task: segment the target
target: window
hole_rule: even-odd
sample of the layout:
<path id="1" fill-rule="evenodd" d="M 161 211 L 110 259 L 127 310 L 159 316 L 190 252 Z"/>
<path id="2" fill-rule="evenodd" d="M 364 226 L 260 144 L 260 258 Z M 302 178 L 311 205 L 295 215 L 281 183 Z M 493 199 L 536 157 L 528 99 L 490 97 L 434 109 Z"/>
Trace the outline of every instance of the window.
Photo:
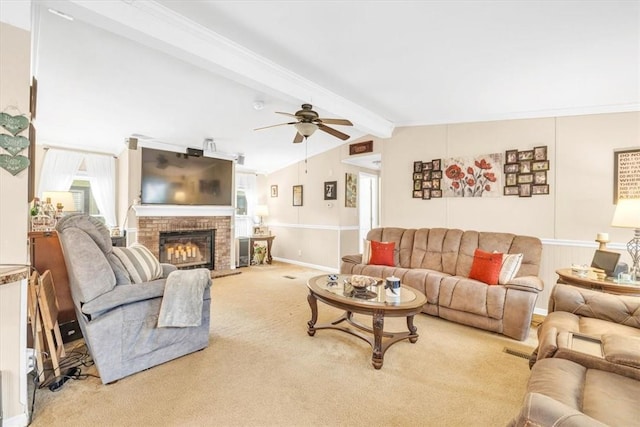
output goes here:
<path id="1" fill-rule="evenodd" d="M 247 198 L 244 189 L 237 189 L 236 200 L 236 215 L 247 215 Z"/>
<path id="2" fill-rule="evenodd" d="M 76 177 L 73 182 L 69 190 L 73 195 L 75 211 L 91 215 L 97 218 L 104 223 L 105 219 L 98 208 L 92 193 L 90 182 L 87 177 Z"/>

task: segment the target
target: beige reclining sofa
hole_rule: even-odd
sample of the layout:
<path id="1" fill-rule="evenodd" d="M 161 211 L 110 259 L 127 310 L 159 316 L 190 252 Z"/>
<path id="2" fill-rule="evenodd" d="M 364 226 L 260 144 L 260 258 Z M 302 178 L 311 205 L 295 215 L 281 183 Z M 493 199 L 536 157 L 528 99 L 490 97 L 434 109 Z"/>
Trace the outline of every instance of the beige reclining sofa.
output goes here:
<path id="1" fill-rule="evenodd" d="M 518 340 L 527 339 L 538 293 L 543 289 L 543 282 L 538 276 L 542 248 L 541 241 L 537 238 L 506 233 L 466 231 L 456 229 L 434 228 L 410 229 L 388 227 L 372 229 L 367 236 L 367 241 L 386 242 L 395 242 L 395 266 L 364 264 L 362 254 L 343 256 L 340 271 L 344 274 L 359 274 L 385 278 L 393 275 L 400 278 L 403 284 L 416 288 L 427 296 L 427 302 L 422 309 L 424 313 L 490 331 L 497 332 Z M 489 285 L 469 277 L 476 249 L 488 252 L 499 252 L 505 254 L 523 254 L 522 263 L 514 278 L 505 284 Z"/>

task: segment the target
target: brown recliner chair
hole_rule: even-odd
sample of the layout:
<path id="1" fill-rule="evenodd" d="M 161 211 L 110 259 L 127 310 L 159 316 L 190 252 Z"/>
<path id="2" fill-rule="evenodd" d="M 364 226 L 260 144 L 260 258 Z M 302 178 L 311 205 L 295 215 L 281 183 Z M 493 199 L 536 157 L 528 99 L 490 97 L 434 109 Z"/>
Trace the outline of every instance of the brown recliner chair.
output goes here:
<path id="1" fill-rule="evenodd" d="M 556 284 L 549 301 L 549 313 L 538 330 L 539 345 L 531 357 L 532 370 L 521 412 L 511 421 L 510 426 L 571 426 L 636 425 L 640 417 L 640 406 L 637 399 L 640 394 L 640 297 L 613 295 L 564 284 Z"/>

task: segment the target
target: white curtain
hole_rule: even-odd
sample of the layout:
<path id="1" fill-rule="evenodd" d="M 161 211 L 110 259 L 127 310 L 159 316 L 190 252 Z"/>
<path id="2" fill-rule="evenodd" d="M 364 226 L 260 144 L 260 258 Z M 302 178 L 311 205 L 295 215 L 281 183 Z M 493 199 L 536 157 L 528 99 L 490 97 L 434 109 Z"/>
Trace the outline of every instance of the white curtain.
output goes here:
<path id="1" fill-rule="evenodd" d="M 107 227 L 113 227 L 117 224 L 115 208 L 115 159 L 112 155 L 85 154 L 84 156 L 87 173 L 88 174 L 92 193 L 100 213 L 104 216 Z"/>
<path id="2" fill-rule="evenodd" d="M 236 237 L 249 236 L 253 233 L 254 218 L 253 218 L 257 202 L 256 186 L 256 175 L 248 173 L 236 173 L 236 191 L 243 190 L 247 201 L 247 215 L 243 216 L 235 215 L 235 233 Z"/>
<path id="3" fill-rule="evenodd" d="M 85 154 L 78 152 L 49 148 L 45 154 L 39 180 L 37 194 L 40 199 L 44 191 L 68 191 L 72 184 L 74 177 L 79 169 Z"/>

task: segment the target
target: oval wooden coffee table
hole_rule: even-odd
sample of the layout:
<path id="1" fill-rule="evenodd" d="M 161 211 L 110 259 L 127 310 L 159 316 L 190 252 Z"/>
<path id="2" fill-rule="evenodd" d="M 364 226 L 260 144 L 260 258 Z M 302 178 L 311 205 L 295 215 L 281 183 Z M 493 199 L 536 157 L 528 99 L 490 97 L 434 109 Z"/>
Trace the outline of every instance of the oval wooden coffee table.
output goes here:
<path id="1" fill-rule="evenodd" d="M 391 297 L 384 288 L 384 283 L 380 278 L 381 285 L 367 287 L 368 294 L 357 292 L 344 281 L 352 275 L 338 275 L 336 282 L 330 282 L 327 274 L 310 278 L 307 285 L 309 290 L 308 300 L 311 310 L 312 317 L 308 324 L 308 334 L 313 337 L 316 331 L 322 329 L 335 329 L 351 334 L 369 343 L 372 347 L 372 363 L 375 369 L 380 369 L 383 364 L 383 358 L 386 351 L 391 345 L 407 338 L 411 343 L 415 343 L 418 338 L 417 329 L 413 324 L 414 315 L 421 312 L 423 306 L 426 302 L 426 296 L 415 289 L 402 285 L 399 297 Z M 344 314 L 331 323 L 320 325 L 316 325 L 318 315 L 317 300 L 334 307 L 345 310 Z M 384 317 L 406 317 L 408 331 L 402 332 L 394 332 L 384 331 Z M 372 328 L 362 324 L 352 318 L 354 313 L 372 316 Z M 349 324 L 343 326 L 343 322 Z"/>

